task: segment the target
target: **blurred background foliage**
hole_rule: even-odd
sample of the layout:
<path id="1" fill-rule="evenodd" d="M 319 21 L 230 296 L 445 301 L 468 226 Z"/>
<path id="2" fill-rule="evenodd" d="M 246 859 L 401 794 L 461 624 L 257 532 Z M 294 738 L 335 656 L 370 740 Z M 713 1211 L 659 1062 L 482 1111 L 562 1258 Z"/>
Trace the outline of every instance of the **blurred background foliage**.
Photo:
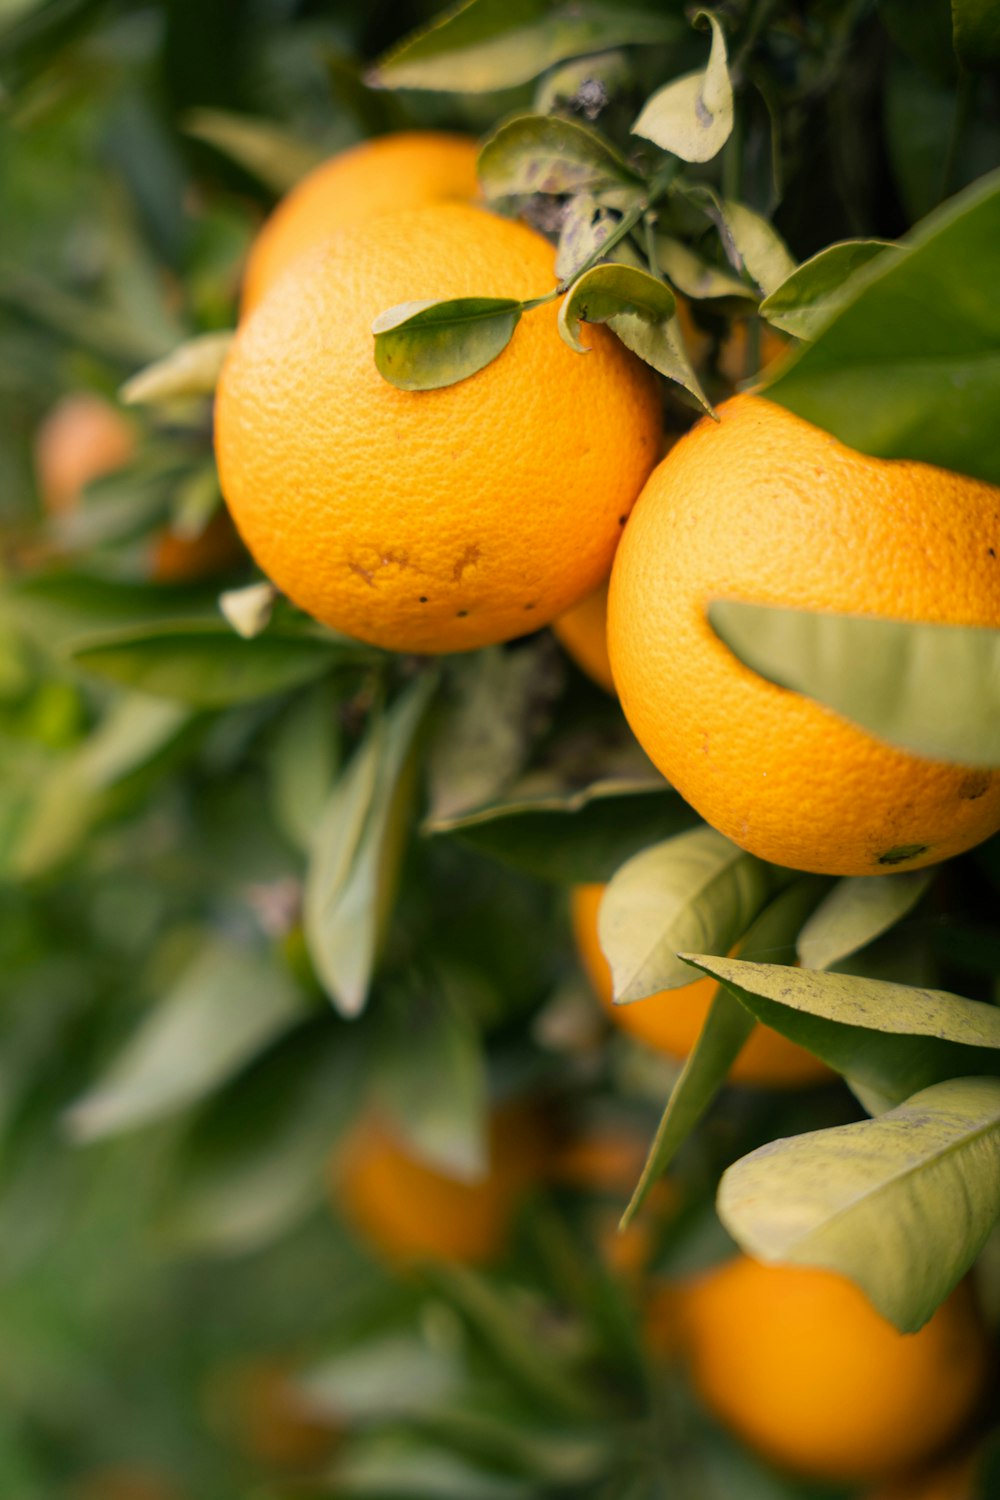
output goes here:
<path id="1" fill-rule="evenodd" d="M 248 670 L 214 604 L 221 586 L 253 577 L 235 544 L 197 555 L 220 506 L 204 402 L 131 416 L 128 465 L 91 485 L 81 509 L 46 508 L 39 433 L 60 398 L 84 391 L 112 400 L 124 380 L 192 335 L 233 326 L 243 253 L 276 197 L 313 161 L 383 129 L 426 124 L 476 132 L 535 97 L 535 79 L 476 93 L 368 89 L 364 69 L 435 10 L 434 4 L 313 0 L 0 0 L 0 923 L 0 1492 L 14 1500 L 199 1500 L 232 1495 L 511 1500 L 562 1494 L 604 1500 L 801 1500 L 823 1492 L 772 1475 L 711 1425 L 661 1359 L 669 1342 L 649 1289 L 726 1251 L 711 1200 L 724 1165 L 774 1136 L 862 1117 L 839 1083 L 802 1095 L 730 1090 L 680 1157 L 670 1190 L 620 1242 L 612 1235 L 676 1069 L 607 1028 L 577 968 L 568 927 L 566 885 L 604 878 L 678 816 L 655 789 L 571 812 L 573 792 L 602 778 L 638 778 L 614 706 L 544 639 L 492 655 L 494 690 L 528 732 L 508 751 L 508 793 L 534 740 L 531 795 L 516 817 L 448 828 L 480 789 L 455 787 L 455 762 L 430 763 L 432 837 L 411 837 L 369 1011 L 350 1023 L 332 1012 L 302 941 L 301 891 L 311 833 L 380 689 L 371 653 L 321 646 L 290 618 L 267 660 Z M 890 237 L 1000 159 L 996 77 L 964 74 L 953 61 L 946 6 L 848 1 L 748 6 L 733 1 L 718 10 L 764 38 L 744 55 L 758 85 L 748 117 L 745 197 L 774 219 L 799 259 L 844 234 Z M 374 1107 L 431 1163 L 466 1174 L 482 1162 L 491 1106 L 530 1098 L 519 1168 L 505 1188 L 513 1222 L 506 1251 L 489 1271 L 441 1260 L 407 1276 L 345 1221 L 353 1126 Z M 948 871 L 931 921 L 907 921 L 869 959 L 989 999 L 1000 955 L 993 846 Z M 680 27 L 677 45 L 647 48 L 636 62 L 638 95 L 702 57 L 703 40 Z M 64 642 L 113 652 L 122 619 L 143 650 L 101 678 L 82 671 Z M 455 734 L 470 694 L 461 663 L 447 670 Z M 185 681 L 179 698 L 147 695 L 170 669 Z M 169 620 L 186 622 L 181 666 L 176 635 L 156 635 Z M 956 108 L 966 113 L 961 151 L 952 140 Z"/>

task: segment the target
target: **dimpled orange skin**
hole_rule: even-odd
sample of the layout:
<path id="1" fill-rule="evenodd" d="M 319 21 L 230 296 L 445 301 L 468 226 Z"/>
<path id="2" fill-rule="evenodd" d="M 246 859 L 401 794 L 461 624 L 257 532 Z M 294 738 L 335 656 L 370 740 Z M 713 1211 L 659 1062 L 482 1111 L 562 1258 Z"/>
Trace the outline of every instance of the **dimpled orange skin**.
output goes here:
<path id="1" fill-rule="evenodd" d="M 246 544 L 265 573 L 304 610 L 335 629 L 388 649 L 433 653 L 472 649 L 534 631 L 592 591 L 607 575 L 622 526 L 659 451 L 660 401 L 652 374 L 603 328 L 592 328 L 590 353 L 577 355 L 558 337 L 555 303 L 525 313 L 504 353 L 472 377 L 442 389 L 418 392 L 396 390 L 376 370 L 371 324 L 380 313 L 405 301 L 481 295 L 525 298 L 548 291 L 554 283 L 554 248 L 536 232 L 473 207 L 443 205 L 383 218 L 341 233 L 286 274 L 240 330 L 222 375 L 216 407 L 216 444 L 223 493 Z"/>
<path id="2" fill-rule="evenodd" d="M 909 620 L 996 627 L 1000 624 L 1000 489 L 920 463 L 876 460 L 849 449 L 821 430 L 759 397 L 741 395 L 718 408 L 719 424 L 705 418 L 673 448 L 645 486 L 616 555 L 609 597 L 609 653 L 622 706 L 637 738 L 658 768 L 707 821 L 743 848 L 769 861 L 807 871 L 839 875 L 874 875 L 931 864 L 969 848 L 1000 828 L 1000 775 L 926 760 L 893 748 L 808 698 L 780 688 L 743 666 L 713 632 L 705 611 L 714 598 Z"/>
<path id="3" fill-rule="evenodd" d="M 528 1186 L 543 1173 L 539 1137 L 535 1117 L 524 1108 L 511 1107 L 498 1111 L 491 1122 L 488 1175 L 473 1182 L 452 1177 L 414 1157 L 384 1123 L 372 1118 L 354 1137 L 336 1169 L 340 1178 L 334 1182 L 335 1199 L 359 1233 L 389 1261 L 452 1260 L 469 1264 L 489 1263 L 502 1251 L 514 1213 Z"/>
<path id="4" fill-rule="evenodd" d="M 338 230 L 389 213 L 443 201 L 470 201 L 478 195 L 476 171 L 477 142 L 465 136 L 433 131 L 405 131 L 374 138 L 346 150 L 317 166 L 280 202 L 255 239 L 245 266 L 241 313 L 246 317 L 290 264 Z"/>
<path id="5" fill-rule="evenodd" d="M 615 692 L 606 640 L 608 584 L 606 583 L 553 622 L 552 629 L 563 647 L 584 673 L 610 694 Z"/>
<path id="6" fill-rule="evenodd" d="M 780 1467 L 812 1477 L 833 1480 L 874 1480 L 922 1463 L 950 1442 L 973 1414 L 988 1375 L 988 1346 L 968 1285 L 962 1283 L 918 1333 L 904 1336 L 883 1319 L 851 1281 L 822 1269 L 763 1265 L 740 1256 L 685 1286 L 680 1300 L 681 1342 L 689 1362 L 693 1384 L 703 1401 L 728 1428 Z"/>
<path id="7" fill-rule="evenodd" d="M 650 1047 L 680 1059 L 686 1057 L 697 1041 L 719 985 L 708 978 L 628 1004 L 614 1005 L 611 970 L 598 942 L 598 911 L 605 887 L 597 883 L 575 887 L 571 897 L 574 934 L 580 958 L 589 979 L 609 1016 L 619 1027 Z M 757 1024 L 733 1064 L 729 1076 L 733 1082 L 793 1088 L 828 1079 L 829 1071 L 820 1060 L 768 1027 Z"/>

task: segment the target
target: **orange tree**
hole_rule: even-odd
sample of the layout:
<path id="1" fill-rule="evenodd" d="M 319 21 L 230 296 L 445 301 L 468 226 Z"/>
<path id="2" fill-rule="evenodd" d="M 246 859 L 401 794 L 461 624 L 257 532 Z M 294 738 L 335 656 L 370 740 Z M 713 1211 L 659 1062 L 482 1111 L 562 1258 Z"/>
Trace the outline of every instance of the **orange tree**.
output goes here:
<path id="1" fill-rule="evenodd" d="M 15 1499 L 236 1494 L 616 1500 L 995 1493 L 989 1365 L 998 1288 L 1000 751 L 1000 459 L 992 420 L 1000 385 L 1000 28 L 988 0 L 679 3 L 468 0 L 454 9 L 29 2 L 0 8 L 0 393 L 0 826 L 3 1136 L 0 1176 L 0 1479 Z"/>

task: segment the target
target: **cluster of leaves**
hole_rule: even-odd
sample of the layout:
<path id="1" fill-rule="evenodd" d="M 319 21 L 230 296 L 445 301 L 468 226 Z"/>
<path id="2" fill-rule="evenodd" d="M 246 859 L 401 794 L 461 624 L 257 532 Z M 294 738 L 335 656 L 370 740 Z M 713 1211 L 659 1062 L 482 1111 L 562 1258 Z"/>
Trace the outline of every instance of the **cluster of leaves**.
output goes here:
<path id="1" fill-rule="evenodd" d="M 0 278 L 0 392 L 11 384 L 18 430 L 0 462 L 22 504 L 4 538 L 11 565 L 0 599 L 0 857 L 5 915 L 0 1297 L 8 1330 L 27 1286 L 52 1322 L 59 1382 L 86 1393 L 80 1420 L 52 1425 L 50 1375 L 29 1327 L 0 1364 L 5 1389 L 28 1369 L 27 1442 L 0 1432 L 10 1492 L 47 1497 L 72 1481 L 72 1463 L 40 1458 L 61 1441 L 84 1463 L 114 1454 L 127 1417 L 82 1367 L 96 1347 L 137 1378 L 173 1351 L 157 1296 L 185 1335 L 170 1377 L 194 1387 L 232 1348 L 300 1350 L 308 1405 L 344 1437 L 328 1485 L 337 1495 L 642 1500 L 662 1493 L 799 1500 L 803 1487 L 769 1475 L 691 1412 L 689 1396 L 646 1368 L 627 1295 L 599 1262 L 584 1204 L 555 1195 L 526 1213 L 509 1266 L 492 1276 L 442 1268 L 403 1288 L 373 1264 L 323 1209 L 327 1159 L 376 1100 L 421 1158 L 460 1175 L 481 1167 L 490 1101 L 499 1092 L 542 1091 L 572 1120 L 609 1110 L 650 1135 L 669 1095 L 629 1216 L 669 1165 L 684 1208 L 659 1229 L 653 1263 L 663 1276 L 701 1265 L 730 1246 L 711 1212 L 755 1255 L 840 1267 L 902 1328 L 917 1327 L 986 1246 L 999 1216 L 1000 1034 L 992 987 L 1000 964 L 996 842 L 939 872 L 824 881 L 763 865 L 702 825 L 637 752 L 616 707 L 567 670 L 547 637 L 428 668 L 333 636 L 273 597 L 243 566 L 206 586 L 154 587 L 139 577 L 148 540 L 166 522 L 197 536 L 220 502 L 209 450 L 209 399 L 234 313 L 237 267 L 258 201 L 285 190 L 326 149 L 374 127 L 428 121 L 491 127 L 480 160 L 485 194 L 557 238 L 561 336 L 583 348 L 581 324 L 598 320 L 705 409 L 728 389 L 715 364 L 687 348 L 675 311 L 683 298 L 717 351 L 734 320 L 748 328 L 748 375 L 764 322 L 801 341 L 767 393 L 867 452 L 926 459 L 1000 483 L 993 426 L 999 331 L 994 292 L 1000 185 L 992 177 L 937 205 L 997 161 L 996 37 L 974 0 L 949 9 L 914 27 L 905 7 L 723 5 L 692 28 L 678 5 L 472 0 L 390 49 L 366 76 L 344 51 L 350 6 L 319 39 L 337 106 L 315 105 L 318 47 L 278 45 L 271 95 L 172 87 L 201 153 L 190 159 L 158 122 L 125 15 L 52 2 L 27 7 L 0 47 L 20 147 L 37 117 L 96 120 L 133 147 L 101 181 L 100 252 L 54 263 L 32 197 Z M 749 666 L 911 750 L 996 767 L 996 633 L 714 604 L 712 625 Z M 711 973 L 721 984 L 703 1035 L 680 1075 L 618 1043 L 593 1050 L 567 949 L 562 893 L 585 881 L 609 881 L 600 930 L 623 1004 Z M 38 565 L 26 451 L 32 423 L 59 390 L 83 383 L 111 391 L 124 379 L 145 423 L 138 462 L 94 487 Z M 379 367 L 405 389 L 450 383 L 498 356 L 533 304 L 390 309 L 374 335 Z M 850 1084 L 778 1100 L 722 1088 L 729 1065 L 756 1020 L 810 1049 Z M 863 176 L 872 151 L 852 146 L 846 79 L 872 49 L 884 59 L 891 191 Z M 198 1422 L 188 1398 L 173 1428 L 140 1435 L 154 1453 L 186 1452 L 192 1491 L 226 1487 L 218 1454 L 179 1435 Z M 164 6 L 167 58 L 188 45 L 207 68 L 206 7 Z M 835 121 L 832 172 L 803 155 L 820 119 Z M 253 37 L 259 69 L 282 29 L 240 24 Z M 153 1279 L 142 1241 L 151 1228 L 168 1269 Z M 191 171 L 207 200 L 187 215 L 179 207 Z M 150 1407 L 170 1406 L 149 1374 Z"/>

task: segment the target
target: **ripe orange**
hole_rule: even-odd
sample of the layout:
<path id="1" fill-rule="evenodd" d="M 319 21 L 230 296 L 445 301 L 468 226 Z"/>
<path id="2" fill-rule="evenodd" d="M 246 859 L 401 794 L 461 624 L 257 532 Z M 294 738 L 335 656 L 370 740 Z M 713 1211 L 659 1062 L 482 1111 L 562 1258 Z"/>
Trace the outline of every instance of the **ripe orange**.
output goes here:
<path id="1" fill-rule="evenodd" d="M 676 444 L 644 488 L 616 555 L 609 598 L 609 648 L 616 686 L 630 724 L 650 758 L 706 820 L 743 848 L 775 863 L 827 874 L 878 874 L 930 864 L 965 850 L 1000 828 L 1000 774 L 930 761 L 891 747 L 805 696 L 777 687 L 742 665 L 714 633 L 705 612 L 714 598 L 932 622 L 1000 626 L 1000 489 L 921 463 L 870 459 L 767 400 L 743 394 L 719 407 L 719 423 L 704 419 Z"/>
<path id="2" fill-rule="evenodd" d="M 91 482 L 123 468 L 132 459 L 135 448 L 135 435 L 131 424 L 114 406 L 95 394 L 80 392 L 64 397 L 43 419 L 35 432 L 34 457 L 38 487 L 44 508 L 50 515 L 68 515 L 78 506 L 84 489 Z"/>
<path id="3" fill-rule="evenodd" d="M 477 1264 L 491 1261 L 502 1251 L 515 1210 L 528 1188 L 543 1173 L 542 1146 L 535 1116 L 525 1108 L 511 1106 L 496 1112 L 491 1123 L 489 1146 L 490 1160 L 487 1176 L 473 1182 L 454 1178 L 416 1158 L 383 1121 L 371 1119 L 359 1130 L 334 1167 L 334 1200 L 366 1240 L 390 1260 L 441 1259 Z"/>
<path id="4" fill-rule="evenodd" d="M 203 1392 L 208 1420 L 223 1442 L 251 1458 L 275 1468 L 290 1469 L 313 1466 L 326 1460 L 337 1445 L 342 1433 L 336 1424 L 321 1419 L 306 1403 L 294 1384 L 292 1363 L 279 1358 L 264 1356 L 233 1361 L 214 1369 Z"/>
<path id="5" fill-rule="evenodd" d="M 554 248 L 534 231 L 471 206 L 435 205 L 344 230 L 280 282 L 240 329 L 221 378 L 216 409 L 216 441 L 223 492 L 245 541 L 265 573 L 301 607 L 335 629 L 391 649 L 431 653 L 470 649 L 534 631 L 583 598 L 606 577 L 622 526 L 656 455 L 659 442 L 659 399 L 653 375 L 602 327 L 592 328 L 590 353 L 577 355 L 557 336 L 555 303 L 526 313 L 499 359 L 450 388 L 408 393 L 389 385 L 375 369 L 371 325 L 377 314 L 406 301 L 481 295 L 526 298 L 547 290 L 554 282 Z"/>
<path id="6" fill-rule="evenodd" d="M 615 692 L 606 640 L 608 583 L 606 581 L 600 588 L 553 622 L 552 629 L 564 648 L 581 669 L 609 693 Z"/>
<path id="7" fill-rule="evenodd" d="M 209 521 L 201 533 L 193 537 L 182 537 L 165 528 L 154 538 L 149 576 L 156 583 L 179 583 L 212 576 L 233 567 L 241 553 L 239 541 L 228 513 L 220 509 Z"/>
<path id="8" fill-rule="evenodd" d="M 575 887 L 572 894 L 572 918 L 577 947 L 585 972 L 608 1014 L 620 1028 L 656 1050 L 683 1059 L 695 1045 L 718 987 L 717 982 L 708 978 L 694 980 L 691 984 L 623 1005 L 614 1005 L 611 970 L 598 942 L 598 911 L 605 887 L 599 883 Z M 732 1067 L 730 1076 L 734 1082 L 795 1088 L 830 1076 L 823 1062 L 767 1026 L 756 1025 Z"/>
<path id="9" fill-rule="evenodd" d="M 72 1491 L 73 1500 L 180 1500 L 180 1491 L 162 1475 L 152 1469 L 129 1465 L 116 1466 L 90 1471 Z"/>
<path id="10" fill-rule="evenodd" d="M 684 1288 L 680 1304 L 682 1339 L 696 1389 L 709 1408 L 740 1437 L 781 1467 L 830 1481 L 874 1479 L 920 1463 L 949 1443 L 971 1415 L 983 1388 L 989 1361 L 987 1343 L 968 1284 L 961 1285 L 917 1334 L 904 1336 L 883 1319 L 851 1281 L 822 1269 L 763 1265 L 741 1256 L 702 1275 Z"/>
<path id="11" fill-rule="evenodd" d="M 469 137 L 434 131 L 404 131 L 364 141 L 317 166 L 281 202 L 258 234 L 246 262 L 241 311 L 246 316 L 291 263 L 341 228 L 370 220 L 386 213 L 446 201 L 471 201 L 478 193 L 476 173 L 477 143 Z"/>

